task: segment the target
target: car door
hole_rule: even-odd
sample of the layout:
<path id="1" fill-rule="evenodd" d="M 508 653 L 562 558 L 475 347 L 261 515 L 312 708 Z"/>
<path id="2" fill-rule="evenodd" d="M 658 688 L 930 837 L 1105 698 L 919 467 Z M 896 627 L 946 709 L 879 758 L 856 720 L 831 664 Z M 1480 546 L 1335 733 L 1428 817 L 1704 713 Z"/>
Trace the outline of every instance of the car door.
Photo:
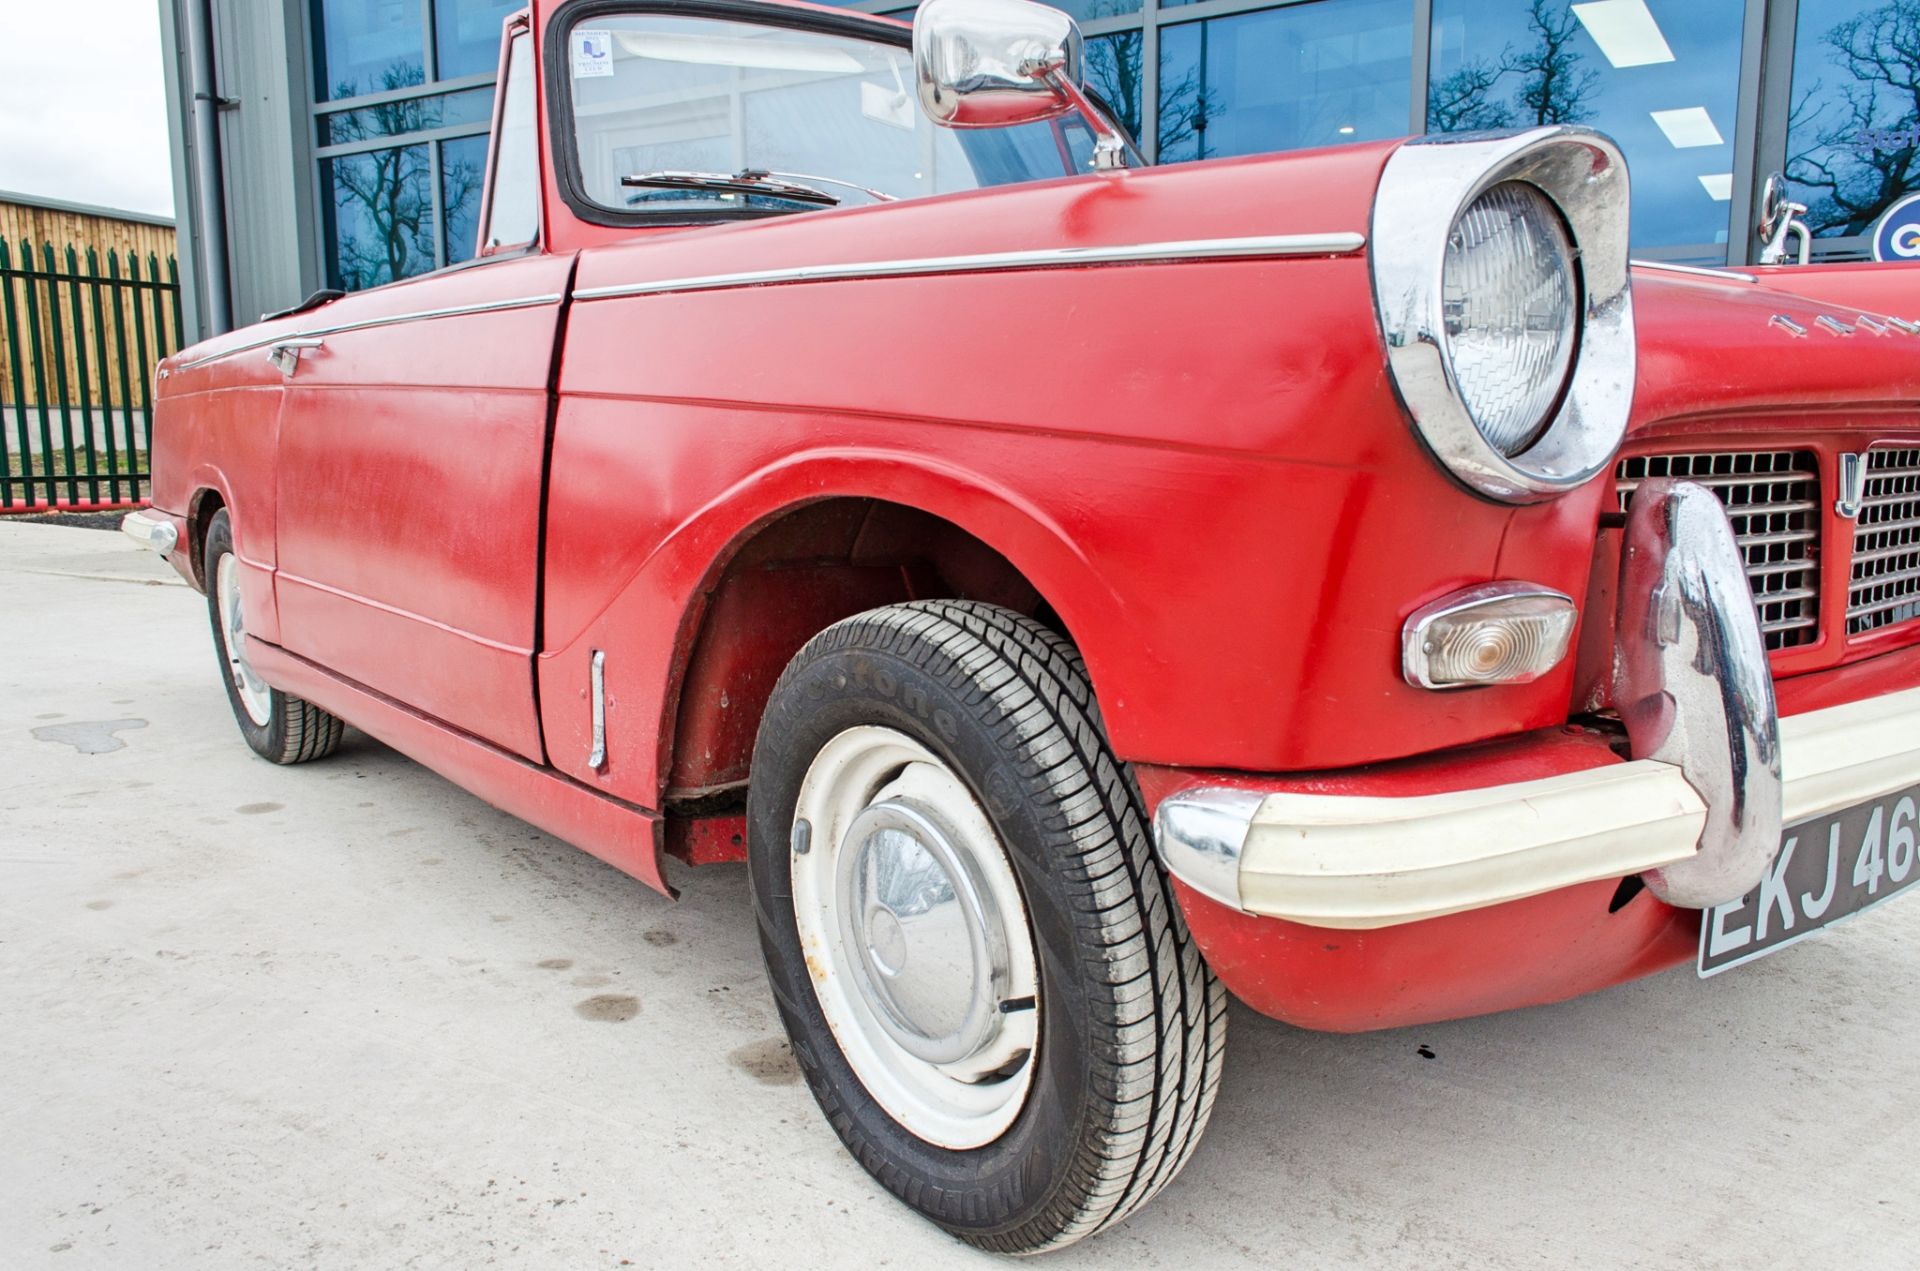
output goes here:
<path id="1" fill-rule="evenodd" d="M 342 675 L 533 760 L 542 758 L 532 685 L 542 486 L 553 350 L 572 260 L 535 256 L 496 262 L 350 297 L 325 308 L 293 370 L 280 423 L 277 595 L 285 648 Z"/>
<path id="2" fill-rule="evenodd" d="M 538 251 L 538 162 L 530 42 L 523 19 L 508 26 L 477 261 L 469 265 L 343 298 L 316 312 L 282 365 L 288 379 L 279 443 L 278 572 L 275 585 L 285 648 L 416 709 L 533 760 L 543 760 L 533 680 L 543 489 L 555 351 L 574 261 Z"/>

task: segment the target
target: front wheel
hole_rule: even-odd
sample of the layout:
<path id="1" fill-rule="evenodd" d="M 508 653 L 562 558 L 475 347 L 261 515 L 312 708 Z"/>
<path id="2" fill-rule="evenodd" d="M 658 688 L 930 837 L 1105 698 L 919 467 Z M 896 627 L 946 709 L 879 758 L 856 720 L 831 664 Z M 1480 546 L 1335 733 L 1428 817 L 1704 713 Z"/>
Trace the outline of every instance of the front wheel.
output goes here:
<path id="1" fill-rule="evenodd" d="M 207 597 L 215 649 L 235 719 L 250 749 L 273 763 L 287 765 L 326 757 L 338 747 L 345 729 L 341 720 L 310 703 L 270 687 L 255 674 L 246 657 L 246 615 L 239 586 L 238 559 L 234 553 L 229 513 L 223 508 L 213 516 L 205 537 L 203 559 L 208 584 Z"/>
<path id="2" fill-rule="evenodd" d="M 1125 1218 L 1177 1173 L 1199 1140 L 1220 1081 L 1225 1027 L 1224 992 L 1194 948 L 1154 860 L 1138 795 L 1108 746 L 1085 670 L 1073 646 L 1023 616 L 980 603 L 933 600 L 870 611 L 830 627 L 798 654 L 776 686 L 757 737 L 750 791 L 750 866 L 763 952 L 785 1026 L 813 1094 L 849 1151 L 890 1192 L 961 1239 L 996 1252 L 1027 1253 L 1068 1244 Z"/>

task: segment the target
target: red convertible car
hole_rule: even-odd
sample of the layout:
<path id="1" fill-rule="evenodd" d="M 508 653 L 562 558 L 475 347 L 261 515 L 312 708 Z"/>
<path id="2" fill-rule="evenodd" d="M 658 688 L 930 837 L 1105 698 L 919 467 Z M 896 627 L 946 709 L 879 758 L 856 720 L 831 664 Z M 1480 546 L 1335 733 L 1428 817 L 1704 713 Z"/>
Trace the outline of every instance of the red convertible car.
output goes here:
<path id="1" fill-rule="evenodd" d="M 771 988 L 812 1093 L 850 1152 L 901 1200 L 974 1245 L 1016 1253 L 1058 1247 L 1123 1219 L 1173 1178 L 1200 1138 L 1220 1080 L 1228 991 L 1261 1012 L 1313 1029 L 1368 1030 L 1556 1001 L 1690 961 L 1706 975 L 1796 940 L 1920 880 L 1920 271 L 1630 267 L 1627 168 L 1607 137 L 1574 127 L 1419 139 L 1149 170 L 1081 80 L 1081 36 L 1064 14 L 1019 0 L 928 0 L 913 24 L 775 0 L 541 0 L 507 24 L 478 257 L 426 277 L 309 304 L 183 351 L 161 367 L 152 507 L 127 523 L 207 595 L 221 675 L 246 742 L 276 764 L 323 758 L 349 723 L 664 892 L 664 862 L 746 859 Z"/>

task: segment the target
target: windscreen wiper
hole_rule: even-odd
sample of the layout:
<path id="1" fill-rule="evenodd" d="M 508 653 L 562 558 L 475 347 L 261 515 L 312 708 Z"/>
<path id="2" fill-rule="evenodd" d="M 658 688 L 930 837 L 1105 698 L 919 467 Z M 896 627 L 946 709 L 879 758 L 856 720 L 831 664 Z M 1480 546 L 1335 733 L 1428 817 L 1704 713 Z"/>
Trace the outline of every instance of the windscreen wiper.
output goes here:
<path id="1" fill-rule="evenodd" d="M 621 186 L 653 189 L 706 191 L 725 194 L 754 195 L 819 206 L 837 206 L 841 200 L 838 196 L 813 186 L 776 179 L 766 170 L 748 168 L 732 174 L 693 171 L 663 170 L 623 176 L 620 181 Z"/>

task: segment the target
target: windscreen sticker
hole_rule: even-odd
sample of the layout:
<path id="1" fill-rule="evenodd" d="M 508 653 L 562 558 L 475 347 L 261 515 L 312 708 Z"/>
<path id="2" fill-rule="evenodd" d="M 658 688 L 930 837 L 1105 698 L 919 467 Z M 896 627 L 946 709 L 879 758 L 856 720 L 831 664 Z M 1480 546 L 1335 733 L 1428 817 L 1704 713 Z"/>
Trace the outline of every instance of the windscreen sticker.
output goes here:
<path id="1" fill-rule="evenodd" d="M 615 75 L 612 57 L 612 33 L 607 30 L 591 30 L 579 29 L 571 34 L 571 65 L 573 78 L 608 77 Z"/>

